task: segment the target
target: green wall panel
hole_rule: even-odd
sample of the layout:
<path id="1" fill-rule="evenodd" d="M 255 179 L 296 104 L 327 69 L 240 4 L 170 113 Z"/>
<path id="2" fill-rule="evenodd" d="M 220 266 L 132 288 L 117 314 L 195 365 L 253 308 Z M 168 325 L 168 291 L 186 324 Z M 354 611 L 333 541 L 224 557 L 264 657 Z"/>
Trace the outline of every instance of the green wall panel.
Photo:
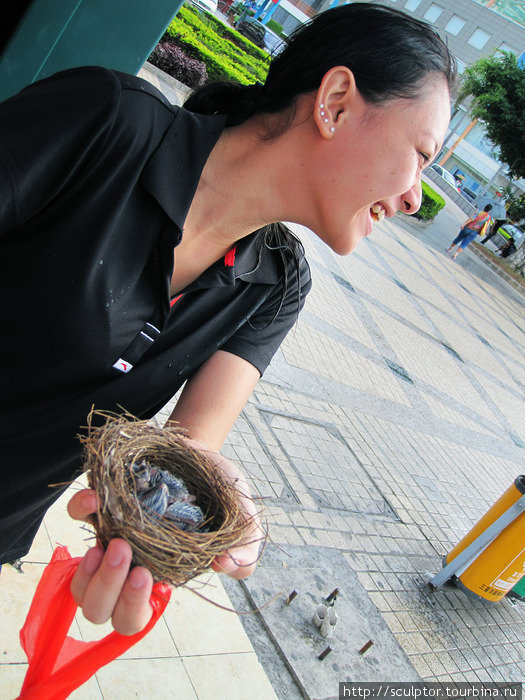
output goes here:
<path id="1" fill-rule="evenodd" d="M 8 97 L 30 83 L 64 69 L 85 65 L 100 65 L 130 73 L 136 74 L 155 46 L 167 26 L 182 4 L 182 0 L 92 0 L 34 0 L 15 33 L 0 60 L 0 100 Z"/>

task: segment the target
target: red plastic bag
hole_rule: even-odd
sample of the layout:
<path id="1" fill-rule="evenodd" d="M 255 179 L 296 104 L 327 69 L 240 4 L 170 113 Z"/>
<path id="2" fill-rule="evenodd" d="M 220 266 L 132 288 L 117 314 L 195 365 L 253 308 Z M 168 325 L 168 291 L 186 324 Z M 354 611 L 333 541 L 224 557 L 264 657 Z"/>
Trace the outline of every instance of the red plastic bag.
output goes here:
<path id="1" fill-rule="evenodd" d="M 60 546 L 55 549 L 50 563 L 46 566 L 33 598 L 32 603 L 20 635 L 21 644 L 28 658 L 29 665 L 18 700 L 62 700 L 91 677 L 97 670 L 119 656 L 145 636 L 154 626 L 164 611 L 171 595 L 171 589 L 167 584 L 157 583 L 153 588 L 150 600 L 153 612 L 151 619 L 143 630 L 133 636 L 124 636 L 114 631 L 99 641 L 83 642 L 66 636 L 78 608 L 70 591 L 70 582 L 81 558 L 72 558 L 66 547 Z"/>

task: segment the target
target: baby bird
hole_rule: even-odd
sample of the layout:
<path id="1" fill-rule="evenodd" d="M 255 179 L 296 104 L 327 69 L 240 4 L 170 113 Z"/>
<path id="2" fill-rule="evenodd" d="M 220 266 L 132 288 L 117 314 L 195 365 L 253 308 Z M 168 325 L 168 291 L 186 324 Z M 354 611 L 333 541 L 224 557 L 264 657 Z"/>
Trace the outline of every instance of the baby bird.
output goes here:
<path id="1" fill-rule="evenodd" d="M 168 472 L 164 471 L 163 473 L 164 479 L 164 483 L 167 485 L 169 493 L 169 502 L 170 504 L 176 501 L 194 502 L 195 497 L 190 495 L 186 486 L 182 480 Z"/>
<path id="2" fill-rule="evenodd" d="M 180 529 L 187 532 L 196 532 L 199 528 L 204 519 L 204 516 L 201 509 L 195 505 L 183 502 L 177 502 L 170 505 L 165 511 L 164 516 L 173 522 Z"/>
<path id="3" fill-rule="evenodd" d="M 150 467 L 144 460 L 140 464 L 134 463 L 131 466 L 132 481 L 134 482 L 137 493 L 144 492 L 150 488 Z"/>
<path id="4" fill-rule="evenodd" d="M 142 507 L 148 510 L 152 514 L 160 516 L 163 516 L 168 506 L 168 488 L 165 483 L 160 483 L 158 486 L 144 493 L 139 497 Z"/>
<path id="5" fill-rule="evenodd" d="M 193 532 L 198 531 L 204 519 L 204 515 L 201 509 L 194 504 L 195 498 L 188 490 L 183 480 L 164 470 L 143 460 L 139 463 L 128 464 L 130 487 L 134 489 L 142 508 L 155 517 L 165 517 L 180 529 L 187 532 Z"/>

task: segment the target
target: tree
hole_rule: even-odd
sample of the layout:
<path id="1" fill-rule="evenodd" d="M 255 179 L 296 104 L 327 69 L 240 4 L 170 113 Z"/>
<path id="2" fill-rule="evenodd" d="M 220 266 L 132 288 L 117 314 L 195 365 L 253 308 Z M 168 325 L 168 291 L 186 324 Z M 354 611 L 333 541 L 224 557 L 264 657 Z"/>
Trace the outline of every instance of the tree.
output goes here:
<path id="1" fill-rule="evenodd" d="M 518 196 L 514 194 L 510 186 L 503 188 L 502 193 L 507 205 L 507 218 L 515 222 L 519 222 L 523 219 L 525 219 L 525 193 L 523 193 Z"/>
<path id="2" fill-rule="evenodd" d="M 517 57 L 512 52 L 502 52 L 502 54 L 480 59 L 471 66 L 465 69 L 462 79 L 458 103 L 470 95 L 473 99 L 470 109 L 473 118 L 478 118 L 484 125 L 487 136 L 497 146 L 499 160 L 507 164 L 511 176 L 518 178 L 525 177 L 525 129 L 524 125 L 525 103 L 525 69 L 519 66 Z"/>

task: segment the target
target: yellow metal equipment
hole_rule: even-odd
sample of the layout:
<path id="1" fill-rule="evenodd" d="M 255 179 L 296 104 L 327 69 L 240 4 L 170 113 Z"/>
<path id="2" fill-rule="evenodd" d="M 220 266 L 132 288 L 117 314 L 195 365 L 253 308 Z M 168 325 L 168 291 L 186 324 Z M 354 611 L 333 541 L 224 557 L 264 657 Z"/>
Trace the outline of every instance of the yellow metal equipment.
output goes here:
<path id="1" fill-rule="evenodd" d="M 476 558 L 467 563 L 455 573 L 457 585 L 482 598 L 494 602 L 500 600 L 515 586 L 525 573 L 525 510 L 519 514 L 477 554 Z M 450 564 L 463 550 L 480 538 L 483 534 L 495 521 L 506 513 L 525 493 L 525 474 L 516 478 L 514 482 L 469 532 L 451 551 L 446 558 L 446 564 Z"/>

